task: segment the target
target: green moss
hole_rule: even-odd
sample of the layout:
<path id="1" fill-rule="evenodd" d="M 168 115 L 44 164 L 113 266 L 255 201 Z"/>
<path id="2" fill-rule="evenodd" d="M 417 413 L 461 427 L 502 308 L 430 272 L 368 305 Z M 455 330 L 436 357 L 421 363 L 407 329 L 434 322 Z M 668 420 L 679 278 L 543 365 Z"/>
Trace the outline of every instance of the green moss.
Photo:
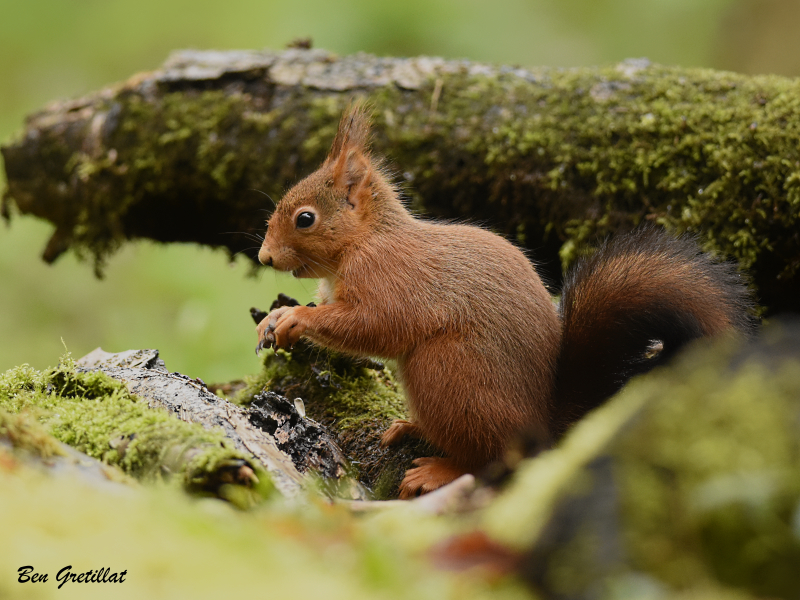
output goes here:
<path id="1" fill-rule="evenodd" d="M 426 120 L 435 124 L 436 135 L 456 136 L 469 115 L 480 115 L 492 124 L 487 135 L 465 139 L 467 151 L 484 160 L 491 181 L 514 180 L 514 171 L 542 177 L 542 188 L 571 195 L 574 202 L 587 193 L 586 201 L 600 211 L 588 220 L 548 223 L 579 244 L 618 225 L 647 215 L 680 230 L 697 230 L 701 225 L 716 249 L 737 258 L 746 269 L 754 265 L 760 250 L 770 249 L 770 240 L 753 235 L 754 227 L 777 218 L 789 229 L 796 224 L 800 154 L 793 132 L 800 131 L 796 118 L 787 118 L 800 112 L 797 81 L 776 77 L 747 77 L 725 72 L 652 66 L 630 77 L 623 69 L 547 70 L 535 86 L 518 77 L 499 74 L 493 77 L 444 76 L 442 88 L 455 93 L 443 94 L 436 114 L 425 111 L 407 113 L 402 135 L 423 131 Z M 487 196 L 489 203 L 500 202 L 512 189 L 501 187 L 501 193 Z M 522 204 L 533 208 L 539 199 L 519 199 Z M 557 216 L 559 207 L 554 207 L 548 218 Z M 416 165 L 418 173 L 427 167 Z"/>
<path id="2" fill-rule="evenodd" d="M 0 408 L 0 441 L 8 441 L 13 449 L 32 454 L 41 458 L 46 458 L 63 453 L 59 444 L 32 415 L 28 413 L 14 414 Z"/>
<path id="3" fill-rule="evenodd" d="M 364 419 L 389 420 L 405 416 L 404 400 L 390 371 L 386 368 L 378 371 L 365 367 L 355 359 L 308 344 L 302 343 L 291 352 L 280 350 L 265 350 L 262 362 L 264 367 L 261 372 L 246 379 L 246 386 L 233 401 L 243 404 L 248 403 L 254 395 L 266 389 L 280 393 L 290 398 L 301 397 L 304 401 L 307 413 L 318 421 L 336 421 L 342 430 L 359 426 Z"/>
<path id="4" fill-rule="evenodd" d="M 376 499 L 384 500 L 396 498 L 398 494 L 399 484 L 402 480 L 406 471 L 411 465 L 404 461 L 395 463 L 384 463 L 384 465 L 375 479 L 371 481 L 371 488 L 373 495 Z M 419 452 L 421 456 L 431 452 Z"/>
<path id="5" fill-rule="evenodd" d="M 228 192 L 242 175 L 243 165 L 231 151 L 226 136 L 234 122 L 239 123 L 245 108 L 241 96 L 226 96 L 222 91 L 206 91 L 196 94 L 190 101 L 184 93 L 167 94 L 156 103 L 136 94 L 122 94 L 101 108 L 101 113 L 113 122 L 114 132 L 102 153 L 75 152 L 67 162 L 66 170 L 84 184 L 80 189 L 82 197 L 80 208 L 74 216 L 70 244 L 79 254 L 93 257 L 99 272 L 106 256 L 115 251 L 127 236 L 129 212 L 134 207 L 160 197 L 163 209 L 173 203 L 174 191 L 171 187 L 178 181 L 187 186 L 185 164 L 192 164 L 196 186 L 211 185 Z"/>
<path id="6" fill-rule="evenodd" d="M 59 367 L 46 372 L 38 372 L 25 365 L 0 375 L 0 409 L 16 414 L 27 412 L 35 415 L 46 431 L 59 440 L 88 455 L 120 468 L 138 479 L 148 481 L 158 480 L 170 475 L 175 476 L 188 490 L 213 491 L 220 483 L 220 473 L 230 466 L 241 464 L 247 457 L 230 446 L 222 431 L 208 431 L 198 424 L 186 423 L 161 410 L 150 410 L 145 402 L 130 394 L 123 384 L 99 372 L 82 372 L 76 369 L 71 359 L 66 358 Z M 269 479 L 265 473 L 258 476 Z"/>

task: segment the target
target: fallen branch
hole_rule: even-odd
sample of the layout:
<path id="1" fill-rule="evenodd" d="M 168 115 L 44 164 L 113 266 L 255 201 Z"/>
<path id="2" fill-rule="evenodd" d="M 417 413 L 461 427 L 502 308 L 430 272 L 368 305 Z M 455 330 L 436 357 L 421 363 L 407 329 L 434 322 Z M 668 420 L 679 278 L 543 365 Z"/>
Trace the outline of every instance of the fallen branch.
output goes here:
<path id="1" fill-rule="evenodd" d="M 775 310 L 800 308 L 800 244 L 796 207 L 800 200 L 800 81 L 775 76 L 753 77 L 708 70 L 669 68 L 632 60 L 609 68 L 531 70 L 422 57 L 402 59 L 355 55 L 340 58 L 323 51 L 294 49 L 283 52 L 178 52 L 161 68 L 75 101 L 55 103 L 29 118 L 22 136 L 2 149 L 8 182 L 2 210 L 46 217 L 57 226 L 44 255 L 51 262 L 69 247 L 95 258 L 98 266 L 117 246 L 133 238 L 194 242 L 256 254 L 250 234 L 262 232 L 265 214 L 272 206 L 264 193 L 278 199 L 286 187 L 317 166 L 329 145 L 341 112 L 354 96 L 368 96 L 375 111 L 375 148 L 399 172 L 414 207 L 436 216 L 466 218 L 486 223 L 530 249 L 550 281 L 559 279 L 562 265 L 598 236 L 649 218 L 680 230 L 701 231 L 709 246 L 735 258 L 754 276 L 762 302 Z"/>

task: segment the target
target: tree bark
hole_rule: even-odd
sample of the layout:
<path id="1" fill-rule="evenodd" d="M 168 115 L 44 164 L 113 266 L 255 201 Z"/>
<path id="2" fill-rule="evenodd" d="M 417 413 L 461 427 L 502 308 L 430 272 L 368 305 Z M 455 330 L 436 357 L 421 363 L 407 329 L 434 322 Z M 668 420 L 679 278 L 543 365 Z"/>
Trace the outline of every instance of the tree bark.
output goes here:
<path id="1" fill-rule="evenodd" d="M 122 243 L 134 238 L 201 243 L 255 256 L 258 235 L 275 200 L 294 182 L 315 168 L 325 155 L 342 111 L 354 97 L 368 97 L 374 111 L 374 150 L 387 157 L 414 209 L 437 217 L 464 218 L 486 224 L 528 248 L 549 281 L 559 280 L 562 267 L 601 235 L 648 219 L 679 230 L 700 231 L 709 247 L 734 258 L 753 276 L 762 302 L 774 311 L 800 308 L 800 237 L 797 220 L 800 201 L 800 81 L 775 76 L 753 77 L 708 70 L 661 67 L 640 59 L 605 68 L 532 70 L 423 57 L 402 59 L 358 55 L 337 57 L 324 51 L 291 49 L 283 52 L 178 52 L 163 67 L 79 100 L 55 103 L 29 118 L 22 136 L 2 149 L 8 181 L 2 211 L 38 215 L 57 226 L 43 256 L 49 262 L 69 248 L 94 258 L 97 266 Z"/>

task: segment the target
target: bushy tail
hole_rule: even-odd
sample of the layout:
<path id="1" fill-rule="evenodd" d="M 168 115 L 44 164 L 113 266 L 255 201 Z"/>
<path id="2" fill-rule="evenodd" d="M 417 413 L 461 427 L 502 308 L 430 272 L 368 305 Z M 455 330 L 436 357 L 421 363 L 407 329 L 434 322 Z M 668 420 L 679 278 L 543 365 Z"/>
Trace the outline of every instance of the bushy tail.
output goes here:
<path id="1" fill-rule="evenodd" d="M 752 315 L 753 301 L 744 279 L 731 263 L 716 261 L 700 250 L 694 238 L 687 236 L 676 238 L 655 227 L 643 227 L 604 244 L 595 254 L 579 263 L 565 281 L 560 308 L 563 328 L 555 401 L 553 430 L 558 436 L 575 421 L 619 390 L 631 376 L 644 372 L 667 360 L 682 346 L 693 339 L 732 330 L 750 333 L 757 322 Z"/>

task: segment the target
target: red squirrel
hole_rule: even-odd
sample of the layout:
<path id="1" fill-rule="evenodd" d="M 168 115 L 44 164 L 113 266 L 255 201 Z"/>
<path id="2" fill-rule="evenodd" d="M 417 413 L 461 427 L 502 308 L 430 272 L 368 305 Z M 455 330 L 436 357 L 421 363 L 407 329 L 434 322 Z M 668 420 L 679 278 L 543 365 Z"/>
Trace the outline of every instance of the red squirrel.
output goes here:
<path id="1" fill-rule="evenodd" d="M 324 164 L 286 193 L 270 218 L 258 259 L 264 264 L 299 277 L 320 278 L 318 306 L 278 307 L 258 325 L 259 347 L 291 348 L 301 337 L 346 353 L 395 359 L 413 420 L 396 420 L 383 435 L 382 446 L 394 445 L 407 435 L 422 437 L 446 453 L 446 458 L 418 458 L 401 483 L 399 496 L 406 498 L 438 488 L 465 473 L 473 473 L 502 456 L 507 443 L 524 429 L 546 444 L 558 438 L 570 424 L 618 390 L 631 375 L 652 367 L 691 339 L 733 329 L 749 329 L 749 292 L 731 265 L 713 261 L 689 238 L 674 238 L 653 227 L 641 229 L 607 244 L 568 275 L 558 310 L 529 259 L 509 241 L 480 227 L 417 219 L 403 206 L 397 189 L 368 148 L 370 122 L 364 108 L 356 105 L 345 114 Z M 664 345 L 657 358 L 645 358 L 655 339 Z"/>

